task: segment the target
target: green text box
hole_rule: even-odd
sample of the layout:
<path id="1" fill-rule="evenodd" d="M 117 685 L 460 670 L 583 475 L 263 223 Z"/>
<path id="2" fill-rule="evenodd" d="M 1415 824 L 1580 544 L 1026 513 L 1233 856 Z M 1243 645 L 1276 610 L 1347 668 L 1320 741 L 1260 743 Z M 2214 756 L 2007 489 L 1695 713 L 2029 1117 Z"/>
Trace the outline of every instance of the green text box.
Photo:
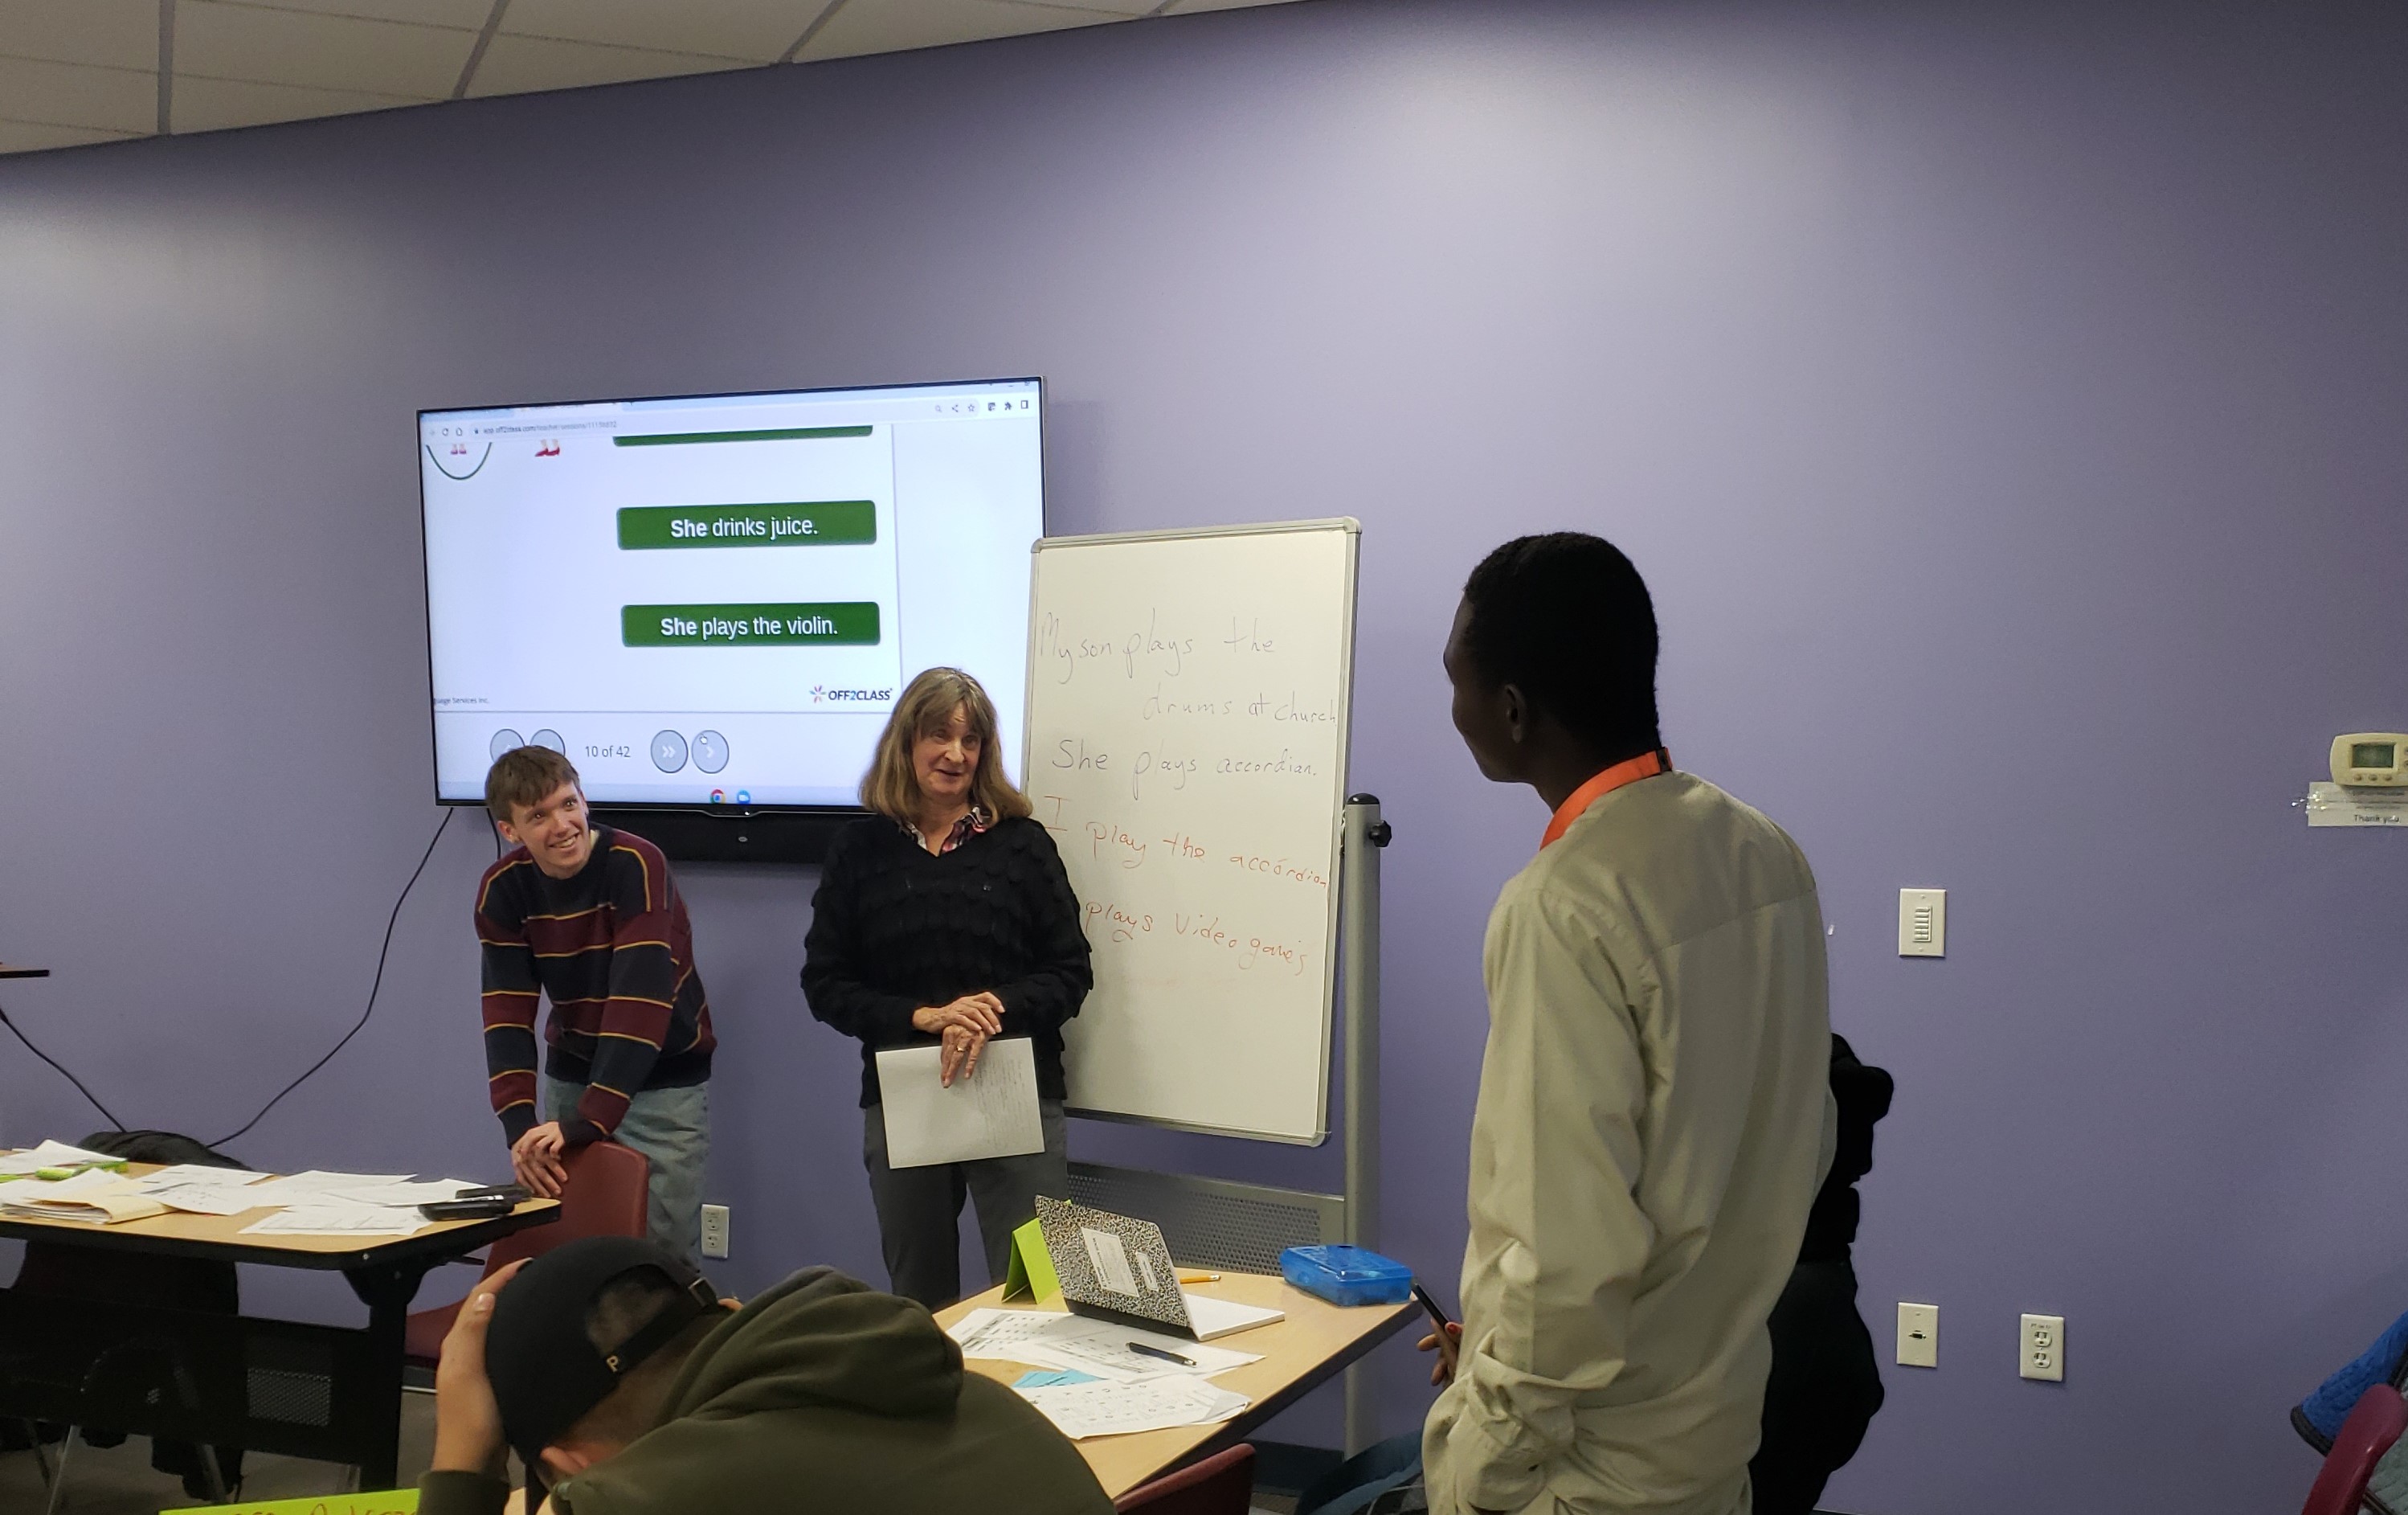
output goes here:
<path id="1" fill-rule="evenodd" d="M 745 505 L 622 508 L 617 513 L 618 541 L 622 550 L 867 544 L 877 541 L 876 507 L 869 499 Z"/>
<path id="2" fill-rule="evenodd" d="M 876 602 L 808 602 L 652 605 L 623 605 L 623 644 L 632 647 L 862 645 L 880 642 L 880 610 Z"/>
<path id="3" fill-rule="evenodd" d="M 613 436 L 612 442 L 618 447 L 710 444 L 750 441 L 849 439 L 871 437 L 872 426 L 855 426 Z"/>

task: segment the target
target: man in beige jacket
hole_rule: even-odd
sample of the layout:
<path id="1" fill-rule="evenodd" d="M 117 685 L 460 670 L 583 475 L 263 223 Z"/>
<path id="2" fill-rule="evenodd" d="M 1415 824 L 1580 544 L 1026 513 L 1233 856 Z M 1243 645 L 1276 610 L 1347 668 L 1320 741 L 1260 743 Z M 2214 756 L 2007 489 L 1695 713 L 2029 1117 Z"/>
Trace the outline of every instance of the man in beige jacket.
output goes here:
<path id="1" fill-rule="evenodd" d="M 1427 1418 L 1422 1450 L 1429 1508 L 1438 1515 L 1495 1511 L 1727 1515 L 1745 1511 L 1770 1353 L 1766 1322 L 1791 1268 L 1832 1144 L 1824 931 L 1812 874 L 1799 848 L 1773 822 L 1702 780 L 1672 770 L 1658 738 L 1654 684 L 1657 633 L 1646 587 L 1625 556 L 1599 538 L 1566 533 L 1509 541 L 1472 572 L 1445 652 L 1455 724 L 1487 778 L 1531 785 L 1555 813 L 1536 858 L 1503 888 L 1488 925 L 1483 965 L 1491 1017 L 1473 1124 L 1461 1338 L 1437 1342 L 1452 1378 Z"/>

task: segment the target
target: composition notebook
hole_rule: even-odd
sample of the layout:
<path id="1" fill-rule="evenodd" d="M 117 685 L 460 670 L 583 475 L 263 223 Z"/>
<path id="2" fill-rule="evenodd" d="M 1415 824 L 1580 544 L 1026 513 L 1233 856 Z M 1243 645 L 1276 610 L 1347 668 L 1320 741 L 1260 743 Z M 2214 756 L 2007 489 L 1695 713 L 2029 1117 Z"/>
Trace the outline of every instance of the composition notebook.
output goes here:
<path id="1" fill-rule="evenodd" d="M 1284 1311 L 1183 1292 L 1159 1227 L 1153 1222 L 1041 1196 L 1037 1199 L 1039 1225 L 1068 1307 L 1075 1313 L 1153 1329 L 1166 1329 L 1201 1342 L 1284 1319 Z"/>

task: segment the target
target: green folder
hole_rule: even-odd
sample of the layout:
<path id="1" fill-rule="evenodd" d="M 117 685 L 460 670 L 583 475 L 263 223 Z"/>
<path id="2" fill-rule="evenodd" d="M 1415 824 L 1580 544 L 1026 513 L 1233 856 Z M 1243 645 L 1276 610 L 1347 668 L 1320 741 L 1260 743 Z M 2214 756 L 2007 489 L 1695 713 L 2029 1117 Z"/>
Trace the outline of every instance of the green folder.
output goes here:
<path id="1" fill-rule="evenodd" d="M 1040 1303 L 1060 1292 L 1059 1282 L 1041 1232 L 1039 1220 L 1033 1219 L 1014 1231 L 1002 1299 L 1008 1303 L 1025 1298 Z"/>

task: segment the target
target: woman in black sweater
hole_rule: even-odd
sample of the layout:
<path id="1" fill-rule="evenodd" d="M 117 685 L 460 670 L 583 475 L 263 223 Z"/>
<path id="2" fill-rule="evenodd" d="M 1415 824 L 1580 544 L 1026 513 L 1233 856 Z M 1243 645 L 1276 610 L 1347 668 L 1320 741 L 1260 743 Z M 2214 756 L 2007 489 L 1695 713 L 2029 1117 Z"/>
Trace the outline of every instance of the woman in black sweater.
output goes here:
<path id="1" fill-rule="evenodd" d="M 1068 1198 L 1062 1024 L 1077 1013 L 1094 980 L 1078 903 L 1052 838 L 1002 772 L 994 706 L 978 682 L 961 671 L 937 667 L 917 676 L 896 703 L 862 786 L 863 803 L 876 814 L 846 827 L 830 845 L 815 897 L 801 981 L 814 1017 L 864 1044 L 865 1156 L 893 1291 L 937 1309 L 961 1297 L 958 1221 L 965 1196 L 974 1198 L 990 1276 L 1004 1276 L 1012 1231 L 1034 1216 L 1036 1195 Z M 889 1165 L 875 1053 L 882 1047 L 939 1044 L 942 1079 L 971 1075 L 989 1039 L 1026 1036 L 1034 1051 L 1044 1151 L 1025 1156 L 896 1169 Z"/>

